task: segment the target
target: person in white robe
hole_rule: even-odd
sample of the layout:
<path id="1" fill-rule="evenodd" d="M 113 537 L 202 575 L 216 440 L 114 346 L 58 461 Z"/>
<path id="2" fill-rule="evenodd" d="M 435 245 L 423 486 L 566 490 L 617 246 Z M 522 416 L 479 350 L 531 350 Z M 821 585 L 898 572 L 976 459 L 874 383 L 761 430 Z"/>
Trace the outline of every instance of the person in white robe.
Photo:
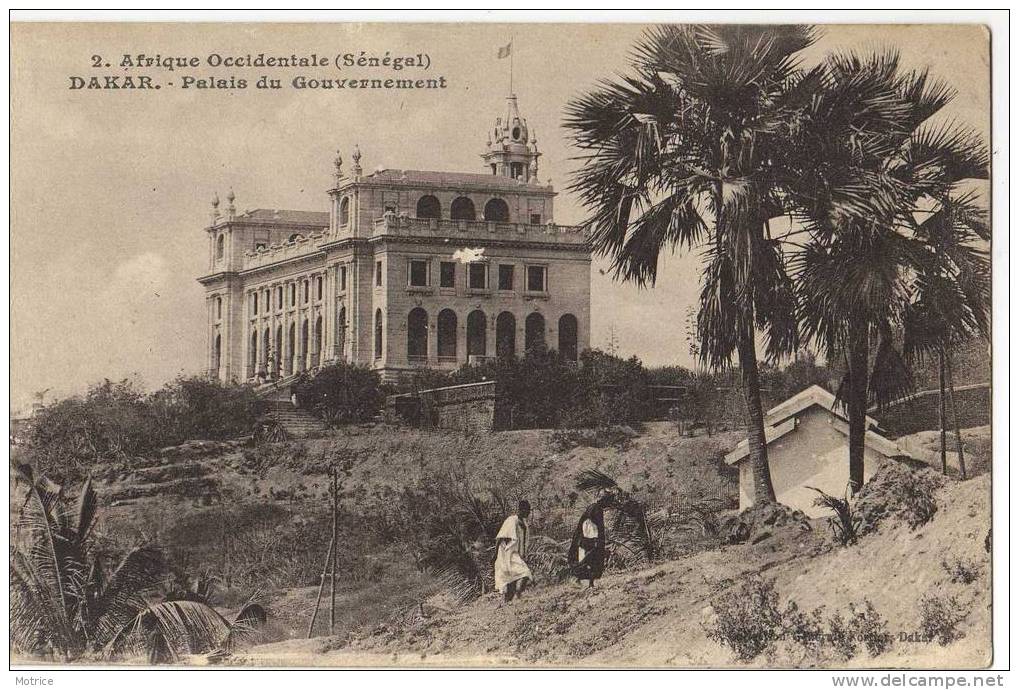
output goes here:
<path id="1" fill-rule="evenodd" d="M 494 567 L 494 577 L 497 590 L 504 594 L 504 600 L 509 603 L 515 596 L 519 597 L 533 577 L 530 569 L 524 559 L 527 550 L 528 534 L 527 518 L 530 513 L 530 504 L 525 500 L 520 500 L 517 513 L 506 518 L 496 536 L 497 554 Z"/>

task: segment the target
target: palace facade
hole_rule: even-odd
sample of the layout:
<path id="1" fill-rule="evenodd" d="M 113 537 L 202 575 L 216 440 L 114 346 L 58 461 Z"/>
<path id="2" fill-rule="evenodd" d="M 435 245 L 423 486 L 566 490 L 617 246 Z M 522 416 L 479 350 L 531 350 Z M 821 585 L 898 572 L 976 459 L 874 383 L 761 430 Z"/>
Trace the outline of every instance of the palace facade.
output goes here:
<path id="1" fill-rule="evenodd" d="M 389 381 L 417 368 L 451 369 L 490 357 L 519 355 L 542 344 L 573 360 L 590 344 L 590 247 L 584 228 L 554 224 L 552 185 L 538 182 L 538 142 L 519 113 L 515 96 L 508 97 L 505 115 L 497 118 L 482 155 L 484 173 L 383 169 L 364 175 L 360 152 L 355 146 L 349 175 L 337 154 L 329 212 L 260 209 L 237 213 L 232 190 L 223 214 L 217 197 L 213 202 L 207 273 L 197 280 L 206 288 L 209 373 L 223 380 L 254 381 L 290 376 L 341 359 L 372 366 Z"/>

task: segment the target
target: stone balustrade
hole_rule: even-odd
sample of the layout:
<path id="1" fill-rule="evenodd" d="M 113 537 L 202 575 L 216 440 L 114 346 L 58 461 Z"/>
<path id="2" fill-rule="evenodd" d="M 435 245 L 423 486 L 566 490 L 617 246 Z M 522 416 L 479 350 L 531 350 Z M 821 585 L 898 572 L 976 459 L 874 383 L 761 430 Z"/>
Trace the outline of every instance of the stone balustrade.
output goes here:
<path id="1" fill-rule="evenodd" d="M 271 265 L 290 259 L 297 258 L 313 254 L 319 251 L 318 245 L 325 239 L 325 234 L 316 233 L 278 244 L 272 244 L 267 247 L 244 253 L 243 269 L 258 268 Z"/>
<path id="2" fill-rule="evenodd" d="M 417 218 L 389 214 L 373 222 L 372 237 L 391 236 L 452 238 L 461 237 L 481 241 L 488 239 L 516 240 L 583 246 L 588 242 L 588 233 L 586 227 L 551 224 L 538 225 L 518 223 Z"/>

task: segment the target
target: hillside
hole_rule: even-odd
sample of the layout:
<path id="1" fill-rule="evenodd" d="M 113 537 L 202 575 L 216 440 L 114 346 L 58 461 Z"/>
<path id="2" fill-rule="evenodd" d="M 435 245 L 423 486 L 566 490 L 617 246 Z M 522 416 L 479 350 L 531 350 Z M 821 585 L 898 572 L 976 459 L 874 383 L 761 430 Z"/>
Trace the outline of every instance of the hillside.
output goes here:
<path id="1" fill-rule="evenodd" d="M 990 662 L 990 563 L 982 544 L 989 525 L 989 478 L 950 484 L 937 495 L 940 508 L 932 521 L 913 532 L 903 523 L 889 524 L 849 548 L 833 548 L 820 523 L 811 532 L 785 531 L 755 545 L 722 547 L 639 570 L 608 575 L 592 592 L 569 584 L 539 586 L 528 598 L 504 606 L 494 593 L 461 609 L 423 608 L 424 615 L 387 623 L 359 636 L 288 641 L 251 648 L 232 663 L 268 665 L 299 664 L 339 666 L 401 663 L 416 665 L 473 665 L 477 664 L 618 666 L 623 665 L 702 667 L 737 665 L 728 649 L 709 639 L 704 631 L 713 618 L 712 597 L 759 573 L 773 580 L 782 601 L 794 601 L 803 612 L 823 605 L 829 614 L 869 600 L 896 637 L 889 650 L 873 658 L 864 653 L 836 666 L 863 667 L 980 667 Z M 964 637 L 944 647 L 934 642 L 903 641 L 898 636 L 919 631 L 921 595 L 930 591 L 955 598 L 966 616 L 959 627 Z M 783 642 L 770 658 L 759 657 L 752 665 L 785 666 L 814 665 Z M 969 584 L 954 581 L 943 565 L 955 559 L 979 564 L 977 579 Z"/>
<path id="2" fill-rule="evenodd" d="M 456 606 L 399 536 L 379 529 L 399 492 L 449 475 L 474 492 L 510 502 L 527 496 L 534 506 L 533 529 L 556 552 L 563 551 L 577 515 L 589 499 L 574 490 L 576 474 L 593 468 L 607 473 L 657 511 L 712 500 L 723 522 L 736 506 L 736 479 L 720 458 L 739 441 L 739 433 L 679 437 L 671 423 L 655 423 L 638 434 L 589 435 L 580 447 L 552 431 L 513 431 L 474 437 L 385 426 L 355 427 L 314 439 L 260 447 L 236 443 L 191 443 L 109 467 L 96 478 L 104 507 L 103 535 L 122 548 L 143 540 L 164 545 L 182 572 L 207 575 L 216 581 L 218 604 L 226 613 L 257 589 L 272 611 L 260 645 L 235 655 L 228 663 L 351 665 L 391 663 L 436 664 L 615 665 L 726 666 L 738 663 L 729 649 L 707 635 L 716 615 L 711 602 L 751 581 L 754 572 L 773 582 L 781 609 L 793 601 L 803 613 L 824 606 L 824 620 L 870 601 L 893 635 L 915 633 L 920 620 L 919 599 L 926 592 L 956 597 L 955 609 L 966 612 L 959 628 L 965 636 L 947 646 L 898 640 L 876 658 L 860 651 L 850 659 L 811 656 L 785 641 L 749 662 L 754 665 L 979 666 L 988 659 L 990 564 L 982 545 L 989 528 L 989 475 L 949 484 L 938 492 L 935 519 L 915 531 L 890 519 L 853 547 L 835 548 L 825 520 L 758 528 L 747 545 L 722 545 L 724 529 L 713 537 L 696 529 L 670 533 L 660 559 L 651 566 L 617 552 L 605 578 L 590 592 L 547 576 L 524 600 L 505 606 L 491 593 L 466 606 Z M 313 640 L 305 640 L 328 540 L 328 465 L 334 458 L 353 460 L 341 507 L 341 548 L 336 635 L 328 636 L 326 611 L 321 611 Z M 963 430 L 968 459 L 974 470 L 990 468 L 989 429 Z M 931 431 L 905 438 L 930 463 L 936 458 Z M 967 584 L 950 581 L 952 565 L 964 564 L 978 579 Z"/>

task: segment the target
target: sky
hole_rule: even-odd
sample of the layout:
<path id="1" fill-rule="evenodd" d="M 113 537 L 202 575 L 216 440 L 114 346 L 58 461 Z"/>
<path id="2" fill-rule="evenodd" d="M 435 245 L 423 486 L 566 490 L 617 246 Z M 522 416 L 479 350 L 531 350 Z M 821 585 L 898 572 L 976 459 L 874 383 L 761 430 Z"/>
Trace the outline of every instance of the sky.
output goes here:
<path id="1" fill-rule="evenodd" d="M 579 224 L 586 214 L 565 187 L 577 164 L 560 121 L 565 103 L 603 79 L 627 70 L 629 50 L 645 28 L 639 25 L 469 24 L 17 24 L 11 26 L 11 396 L 14 411 L 27 405 L 34 392 L 47 390 L 47 399 L 77 393 L 103 378 L 133 377 L 151 389 L 180 374 L 200 373 L 206 356 L 204 290 L 194 279 L 206 269 L 210 199 L 234 189 L 239 212 L 254 207 L 327 211 L 333 159 L 338 149 L 348 162 L 355 142 L 363 152 L 362 167 L 479 171 L 486 134 L 505 107 L 511 61 L 496 59 L 497 47 L 513 42 L 514 92 L 543 153 L 539 177 L 556 185 L 556 222 Z M 592 268 L 592 346 L 605 347 L 612 338 L 623 355 L 635 354 L 647 363 L 692 365 L 683 323 L 697 296 L 699 260 L 690 255 L 664 258 L 656 287 L 643 290 L 613 281 L 606 258 L 596 258 Z M 944 114 L 990 136 L 988 36 L 981 26 L 824 26 L 821 39 L 801 56 L 810 65 L 830 51 L 900 49 L 905 67 L 927 67 L 959 92 Z M 257 68 L 122 71 L 116 67 L 124 54 L 175 56 L 316 54 L 330 56 L 363 51 L 376 55 L 429 54 L 431 65 L 426 72 L 316 69 L 273 71 Z M 285 80 L 300 73 L 316 77 L 447 77 L 446 90 L 390 91 L 180 89 L 183 72 L 200 78 L 233 75 L 253 81 L 263 73 Z M 69 90 L 71 75 L 150 74 L 178 85 L 151 91 Z M 90 67 L 95 54 L 114 66 L 109 70 Z"/>

